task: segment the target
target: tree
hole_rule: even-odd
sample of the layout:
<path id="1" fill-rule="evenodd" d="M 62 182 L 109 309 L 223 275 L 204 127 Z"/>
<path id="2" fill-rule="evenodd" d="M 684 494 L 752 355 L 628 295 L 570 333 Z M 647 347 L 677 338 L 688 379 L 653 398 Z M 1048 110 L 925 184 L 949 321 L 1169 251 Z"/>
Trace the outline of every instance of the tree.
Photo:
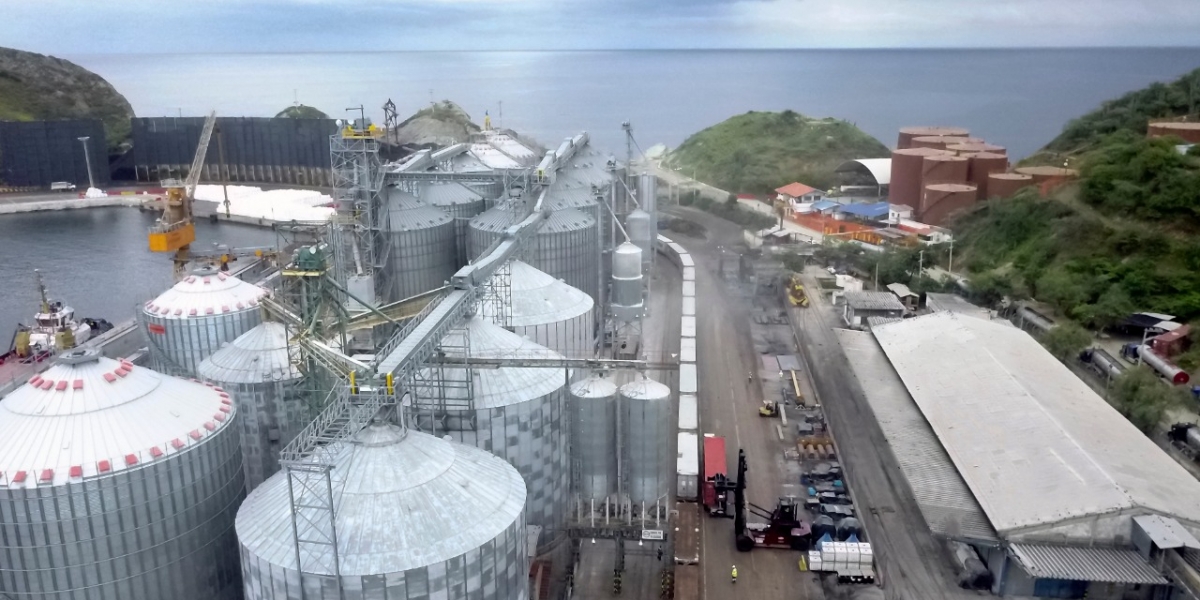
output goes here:
<path id="1" fill-rule="evenodd" d="M 1064 322 L 1044 333 L 1041 337 L 1041 342 L 1049 352 L 1061 361 L 1065 362 L 1070 358 L 1077 355 L 1092 342 L 1092 335 L 1080 326 L 1072 322 Z"/>
<path id="2" fill-rule="evenodd" d="M 1076 311 L 1076 315 L 1091 327 L 1102 330 L 1114 325 L 1134 311 L 1134 305 L 1128 293 L 1119 284 L 1113 284 L 1098 298 L 1095 303 L 1079 307 Z"/>
<path id="3" fill-rule="evenodd" d="M 1151 433 L 1162 420 L 1167 410 L 1173 407 L 1182 405 L 1186 400 L 1187 392 L 1180 388 L 1172 386 L 1161 381 L 1152 369 L 1146 367 L 1130 368 L 1114 380 L 1110 397 L 1119 411 L 1144 433 Z"/>
<path id="4" fill-rule="evenodd" d="M 1007 297 L 1015 296 L 1015 290 L 1011 275 L 997 272 L 993 270 L 978 274 L 970 278 L 968 285 L 969 291 L 968 295 L 972 301 L 988 307 L 994 307 Z"/>
<path id="5" fill-rule="evenodd" d="M 729 193 L 725 201 L 727 205 L 732 206 L 737 206 L 737 197 L 735 194 Z"/>

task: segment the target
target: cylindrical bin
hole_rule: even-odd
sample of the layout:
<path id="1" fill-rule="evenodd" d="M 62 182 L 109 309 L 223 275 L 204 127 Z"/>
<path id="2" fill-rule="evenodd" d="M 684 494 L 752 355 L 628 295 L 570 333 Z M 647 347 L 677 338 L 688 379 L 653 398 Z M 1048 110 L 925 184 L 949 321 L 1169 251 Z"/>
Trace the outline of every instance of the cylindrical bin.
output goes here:
<path id="1" fill-rule="evenodd" d="M 1037 185 L 1044 191 L 1078 177 L 1079 172 L 1073 169 L 1053 166 L 1032 166 L 1028 167 L 1022 167 L 1015 170 L 1018 173 L 1032 176 L 1034 184 Z"/>
<path id="2" fill-rule="evenodd" d="M 1019 190 L 1034 185 L 1033 177 L 1029 175 L 1017 173 L 992 173 L 987 176 L 988 183 L 986 188 L 987 194 L 986 198 L 1009 198 L 1016 194 Z"/>
<path id="3" fill-rule="evenodd" d="M 922 203 L 923 209 L 919 216 L 921 222 L 932 225 L 942 225 L 951 213 L 967 208 L 976 202 L 977 188 L 973 184 L 953 183 L 944 184 L 932 184 L 925 187 L 925 192 Z"/>
<path id="4" fill-rule="evenodd" d="M 952 156 L 951 152 L 929 148 L 910 148 L 893 151 L 892 154 L 889 199 L 890 203 L 910 206 L 916 208 L 919 204 L 922 192 L 921 182 L 923 161 L 926 156 Z"/>
<path id="5" fill-rule="evenodd" d="M 912 140 L 917 137 L 934 136 L 966 137 L 970 134 L 967 129 L 955 127 L 929 126 L 914 126 L 900 128 L 897 149 L 905 149 L 912 148 Z"/>
<path id="6" fill-rule="evenodd" d="M 1006 149 L 1001 146 L 980 142 L 974 143 L 959 143 L 946 145 L 946 149 L 957 153 L 961 155 L 972 153 L 988 153 L 1006 155 Z"/>
<path id="7" fill-rule="evenodd" d="M 975 143 L 983 143 L 984 140 L 977 138 L 954 136 L 922 136 L 911 139 L 911 147 L 916 148 L 921 147 L 939 149 L 947 149 L 948 146 L 953 145 Z"/>
<path id="8" fill-rule="evenodd" d="M 617 491 L 617 455 L 616 451 L 617 387 L 610 378 L 593 375 L 572 385 L 570 389 L 569 406 L 572 437 L 571 448 L 575 487 L 574 494 L 586 507 L 593 504 L 601 504 Z"/>
<path id="9" fill-rule="evenodd" d="M 650 519 L 661 515 L 667 506 L 673 478 L 675 456 L 670 451 L 670 438 L 672 434 L 671 401 L 671 389 L 665 385 L 644 377 L 621 386 L 620 395 L 625 426 L 620 446 L 625 456 L 623 463 L 628 495 L 634 514 Z"/>
<path id="10" fill-rule="evenodd" d="M 1008 159 L 1006 155 L 984 152 L 969 154 L 960 154 L 968 159 L 968 181 L 977 186 L 979 200 L 988 198 L 987 191 L 988 176 L 994 173 L 1004 173 L 1008 167 Z"/>

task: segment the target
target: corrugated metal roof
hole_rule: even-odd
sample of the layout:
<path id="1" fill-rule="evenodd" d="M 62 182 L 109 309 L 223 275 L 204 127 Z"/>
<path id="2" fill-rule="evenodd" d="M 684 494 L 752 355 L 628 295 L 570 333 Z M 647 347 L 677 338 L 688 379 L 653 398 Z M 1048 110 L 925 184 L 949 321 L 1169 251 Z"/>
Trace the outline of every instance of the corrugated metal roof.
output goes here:
<path id="1" fill-rule="evenodd" d="M 851 308 L 858 310 L 890 310 L 903 311 L 905 307 L 894 294 L 888 292 L 872 291 L 856 291 L 852 292 L 846 292 L 844 296 L 847 303 Z"/>
<path id="2" fill-rule="evenodd" d="M 923 416 L 871 333 L 841 329 L 835 329 L 838 339 L 868 403 L 906 479 L 926 523 L 935 534 L 953 538 L 987 541 L 995 540 L 997 536 L 983 510 L 958 472 L 930 426 Z"/>
<path id="3" fill-rule="evenodd" d="M 497 204 L 490 209 L 471 219 L 469 223 L 469 228 L 492 232 L 501 232 L 520 221 L 527 214 L 528 208 L 522 200 L 508 200 Z"/>
<path id="4" fill-rule="evenodd" d="M 889 291 L 898 296 L 903 297 L 917 296 L 919 295 L 913 292 L 906 284 L 895 282 L 897 283 L 891 283 L 885 286 Z"/>
<path id="5" fill-rule="evenodd" d="M 491 169 L 517 169 L 523 167 L 520 163 L 496 148 L 486 143 L 470 144 L 469 152 L 482 164 Z"/>
<path id="6" fill-rule="evenodd" d="M 889 212 L 889 204 L 885 201 L 874 203 L 854 203 L 842 205 L 841 210 L 842 213 L 855 215 L 865 218 L 878 218 L 887 216 Z"/>
<path id="7" fill-rule="evenodd" d="M 926 295 L 926 307 L 932 311 L 939 312 L 954 312 L 985 319 L 990 317 L 988 310 L 973 304 L 959 296 L 951 293 L 940 293 L 928 292 Z"/>
<path id="8" fill-rule="evenodd" d="M 58 485 L 84 478 L 132 468 L 168 455 L 186 451 L 232 421 L 234 406 L 222 390 L 166 375 L 122 361 L 101 357 L 95 350 L 76 350 L 63 355 L 58 363 L 6 396 L 0 404 L 0 486 L 36 488 L 39 483 Z M 24 482 L 14 482 L 21 471 L 27 472 Z M 48 469 L 50 482 L 38 482 Z M 71 476 L 72 467 L 79 467 L 79 477 Z"/>
<path id="9" fill-rule="evenodd" d="M 901 318 L 893 317 L 888 317 L 872 316 L 867 318 L 867 324 L 869 328 L 873 328 L 885 325 L 902 320 Z"/>
<path id="10" fill-rule="evenodd" d="M 519 260 L 513 260 L 510 264 L 510 291 L 511 307 L 510 324 L 514 327 L 525 327 L 564 321 L 586 314 L 594 308 L 594 301 L 585 293 Z M 495 309 L 487 302 L 480 306 L 483 316 L 492 317 L 491 311 Z"/>
<path id="11" fill-rule="evenodd" d="M 873 329 L 874 335 L 996 529 L 1002 533 L 1035 535 L 1038 530 L 1085 517 L 1123 519 L 1130 509 L 1140 508 L 1173 517 L 1192 527 L 1200 526 L 1200 483 L 1145 436 L 1029 335 L 1017 328 L 950 312 L 938 312 Z"/>
<path id="12" fill-rule="evenodd" d="M 616 383 L 610 377 L 601 377 L 593 374 L 586 379 L 577 382 L 571 386 L 571 394 L 576 397 L 587 399 L 599 399 L 614 398 L 618 391 Z"/>
<path id="13" fill-rule="evenodd" d="M 790 196 L 794 198 L 798 198 L 802 196 L 816 192 L 824 194 L 820 190 L 799 182 L 794 182 L 774 190 L 778 193 Z"/>
<path id="14" fill-rule="evenodd" d="M 820 200 L 822 201 L 813 202 L 811 205 L 812 210 L 819 211 L 836 208 L 840 208 L 842 205 L 835 201 L 829 200 Z"/>
<path id="15" fill-rule="evenodd" d="M 641 400 L 657 400 L 670 398 L 671 393 L 671 389 L 665 385 L 647 377 L 643 376 L 621 386 L 619 391 L 621 396 L 632 399 Z"/>
<path id="16" fill-rule="evenodd" d="M 1012 544 L 1008 551 L 1032 577 L 1038 578 L 1132 584 L 1166 585 L 1170 583 L 1160 572 L 1146 562 L 1132 549 L 1104 547 L 1081 547 L 1026 544 Z"/>
<path id="17" fill-rule="evenodd" d="M 476 409 L 487 409 L 517 404 L 548 395 L 565 386 L 562 369 L 544 368 L 501 367 L 473 369 L 474 380 L 473 401 Z M 537 358 L 562 359 L 561 355 L 476 316 L 466 321 L 463 326 L 469 336 L 470 356 L 478 358 Z M 439 391 L 423 385 L 419 382 L 413 385 L 416 392 L 422 398 L 434 398 L 440 393 L 451 399 L 460 399 L 466 390 L 459 387 L 447 386 Z M 466 381 L 464 369 L 438 368 L 449 381 Z M 451 345 L 443 348 L 449 357 L 462 356 L 462 350 Z M 434 370 L 426 370 L 420 380 L 437 381 Z M 462 343 L 456 339 L 455 344 Z"/>
<path id="18" fill-rule="evenodd" d="M 555 211 L 545 220 L 539 229 L 539 233 L 547 233 L 568 232 L 594 228 L 596 224 L 595 219 L 581 211 L 573 208 L 564 208 Z"/>
<path id="19" fill-rule="evenodd" d="M 526 485 L 515 467 L 485 451 L 388 424 L 373 424 L 352 439 L 337 446 L 332 477 L 335 482 L 336 524 L 341 575 L 348 576 L 396 573 L 445 561 L 485 545 L 520 518 L 526 501 Z M 237 536 L 244 549 L 271 563 L 289 569 L 297 569 L 287 474 L 277 473 L 252 492 L 239 509 L 236 521 Z M 304 561 L 307 569 L 331 575 L 329 557 Z M 299 518 L 300 534 L 313 536 L 313 526 Z"/>
<path id="20" fill-rule="evenodd" d="M 1176 520 L 1158 515 L 1142 515 L 1133 518 L 1134 522 L 1143 529 L 1151 540 L 1161 549 L 1182 548 L 1200 549 L 1200 541 Z"/>
<path id="21" fill-rule="evenodd" d="M 422 202 L 410 194 L 393 188 L 388 195 L 388 209 L 391 228 L 393 232 L 404 231 L 411 231 L 440 226 L 453 222 L 452 218 L 444 212 Z"/>
<path id="22" fill-rule="evenodd" d="M 420 199 L 431 206 L 449 206 L 476 203 L 482 201 L 483 197 L 475 191 L 460 183 L 452 181 L 435 181 L 427 184 L 421 188 Z"/>
<path id="23" fill-rule="evenodd" d="M 163 319 L 176 319 L 201 318 L 215 314 L 236 312 L 257 308 L 259 301 L 267 292 L 263 288 L 245 282 L 232 275 L 207 268 L 197 270 L 145 305 L 142 310 Z"/>
<path id="24" fill-rule="evenodd" d="M 857 165 L 861 166 L 867 170 L 876 181 L 877 185 L 890 185 L 890 180 L 892 159 L 888 158 L 875 158 L 871 159 L 860 159 L 847 161 L 838 166 L 836 171 L 841 172 L 851 170 Z"/>
<path id="25" fill-rule="evenodd" d="M 299 379 L 302 375 L 289 356 L 288 347 L 288 332 L 282 323 L 265 321 L 224 346 L 201 362 L 197 370 L 198 377 L 206 380 L 223 383 L 241 383 L 248 384 Z"/>

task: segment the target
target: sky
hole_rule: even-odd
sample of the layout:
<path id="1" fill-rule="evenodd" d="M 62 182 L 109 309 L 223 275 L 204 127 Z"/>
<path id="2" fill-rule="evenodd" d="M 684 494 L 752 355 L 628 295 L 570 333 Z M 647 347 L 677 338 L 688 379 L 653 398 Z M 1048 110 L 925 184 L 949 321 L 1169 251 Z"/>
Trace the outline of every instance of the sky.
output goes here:
<path id="1" fill-rule="evenodd" d="M 1153 46 L 1200 46 L 1200 0 L 357 0 L 44 0 L 7 4 L 0 25 L 0 45 L 51 54 L 202 52 L 308 52 L 406 50 L 551 50 L 705 48 L 861 48 Z"/>

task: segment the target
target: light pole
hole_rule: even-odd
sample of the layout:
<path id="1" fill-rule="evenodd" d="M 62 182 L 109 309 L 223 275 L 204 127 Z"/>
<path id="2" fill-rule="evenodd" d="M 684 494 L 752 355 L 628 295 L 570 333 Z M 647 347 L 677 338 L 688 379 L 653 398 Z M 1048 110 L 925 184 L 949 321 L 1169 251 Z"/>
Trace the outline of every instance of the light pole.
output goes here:
<path id="1" fill-rule="evenodd" d="M 84 151 L 89 184 L 89 189 L 94 188 L 95 187 L 90 160 L 90 155 L 87 143 L 91 136 L 84 136 L 77 139 L 82 143 Z"/>

